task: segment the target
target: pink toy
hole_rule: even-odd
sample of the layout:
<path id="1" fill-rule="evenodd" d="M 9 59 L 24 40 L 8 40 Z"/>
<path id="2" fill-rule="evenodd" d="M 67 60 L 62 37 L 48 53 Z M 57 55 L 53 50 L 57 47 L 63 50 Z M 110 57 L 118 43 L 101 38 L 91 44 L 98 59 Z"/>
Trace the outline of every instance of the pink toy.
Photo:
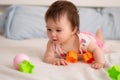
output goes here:
<path id="1" fill-rule="evenodd" d="M 19 70 L 18 65 L 19 63 L 25 60 L 29 61 L 29 57 L 25 54 L 21 53 L 21 54 L 16 55 L 13 61 L 13 64 L 15 69 Z"/>

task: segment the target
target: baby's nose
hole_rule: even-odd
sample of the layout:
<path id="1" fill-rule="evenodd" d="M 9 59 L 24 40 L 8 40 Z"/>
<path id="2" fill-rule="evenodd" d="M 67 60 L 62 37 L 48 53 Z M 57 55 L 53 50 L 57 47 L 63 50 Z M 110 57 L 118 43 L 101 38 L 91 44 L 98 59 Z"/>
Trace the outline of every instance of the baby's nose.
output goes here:
<path id="1" fill-rule="evenodd" d="M 52 32 L 52 35 L 53 37 L 56 36 L 56 32 Z"/>

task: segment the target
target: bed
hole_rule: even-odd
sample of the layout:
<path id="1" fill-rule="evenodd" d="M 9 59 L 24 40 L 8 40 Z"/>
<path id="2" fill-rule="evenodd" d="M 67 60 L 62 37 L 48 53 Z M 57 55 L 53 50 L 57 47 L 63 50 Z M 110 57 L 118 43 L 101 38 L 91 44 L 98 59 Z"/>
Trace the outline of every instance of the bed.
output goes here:
<path id="1" fill-rule="evenodd" d="M 4 0 L 0 1 L 0 11 L 1 15 L 0 20 L 0 79 L 3 80 L 111 80 L 111 78 L 107 75 L 106 70 L 111 67 L 117 64 L 120 65 L 120 33 L 120 27 L 119 29 L 120 23 L 119 25 L 120 17 L 119 18 L 120 10 L 120 1 L 118 0 L 108 0 L 99 0 L 101 1 L 95 0 L 90 1 L 86 0 L 79 0 L 79 2 L 76 1 L 78 0 L 70 0 L 78 6 L 79 13 L 81 17 L 81 30 L 83 30 L 90 31 L 94 33 L 98 26 L 101 26 L 102 29 L 106 38 L 104 47 L 106 51 L 105 53 L 105 57 L 106 63 L 104 68 L 97 70 L 93 69 L 90 65 L 82 62 L 78 62 L 73 64 L 71 63 L 70 62 L 68 66 L 57 66 L 50 64 L 44 63 L 42 60 L 43 57 L 46 49 L 46 45 L 48 40 L 45 29 L 44 15 L 48 7 L 51 3 L 55 1 L 55 0 L 52 1 L 48 0 L 43 1 L 39 0 L 30 0 L 32 1 L 26 0 L 27 1 L 22 0 L 20 1 L 14 0 L 2 1 Z M 13 64 L 13 60 L 17 54 L 21 54 L 22 53 L 27 54 L 30 59 L 30 61 L 35 67 L 32 74 L 24 73 L 19 71 L 14 68 Z M 94 28 L 92 28 L 86 27 L 89 25 Z M 87 17 L 91 18 L 92 20 L 88 19 Z M 39 16 L 40 20 L 38 18 Z M 12 5 L 15 4 L 17 5 Z M 30 11 L 33 10 L 32 12 Z M 92 23 L 94 22 L 95 24 Z"/>

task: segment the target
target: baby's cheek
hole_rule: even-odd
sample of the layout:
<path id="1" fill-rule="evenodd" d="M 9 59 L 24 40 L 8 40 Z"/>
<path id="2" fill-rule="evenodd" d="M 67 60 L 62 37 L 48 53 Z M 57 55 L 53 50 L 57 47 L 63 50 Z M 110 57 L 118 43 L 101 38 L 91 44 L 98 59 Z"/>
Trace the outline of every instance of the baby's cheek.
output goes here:
<path id="1" fill-rule="evenodd" d="M 62 43 L 63 41 L 64 43 L 64 38 L 63 37 L 59 37 L 58 40 L 58 41 Z"/>

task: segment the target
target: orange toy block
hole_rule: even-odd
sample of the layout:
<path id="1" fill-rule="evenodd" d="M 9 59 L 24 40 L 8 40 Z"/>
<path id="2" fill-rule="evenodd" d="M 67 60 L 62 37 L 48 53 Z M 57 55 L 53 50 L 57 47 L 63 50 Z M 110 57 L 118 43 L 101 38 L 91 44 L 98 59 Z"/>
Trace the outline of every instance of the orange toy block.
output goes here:
<path id="1" fill-rule="evenodd" d="M 69 62 L 74 63 L 78 61 L 78 54 L 72 50 L 70 51 L 66 54 L 66 61 Z"/>
<path id="2" fill-rule="evenodd" d="M 94 61 L 94 57 L 93 57 L 92 53 L 88 52 L 90 51 L 85 51 L 87 52 L 83 53 L 83 55 L 82 55 L 85 62 L 88 63 L 92 63 Z"/>

